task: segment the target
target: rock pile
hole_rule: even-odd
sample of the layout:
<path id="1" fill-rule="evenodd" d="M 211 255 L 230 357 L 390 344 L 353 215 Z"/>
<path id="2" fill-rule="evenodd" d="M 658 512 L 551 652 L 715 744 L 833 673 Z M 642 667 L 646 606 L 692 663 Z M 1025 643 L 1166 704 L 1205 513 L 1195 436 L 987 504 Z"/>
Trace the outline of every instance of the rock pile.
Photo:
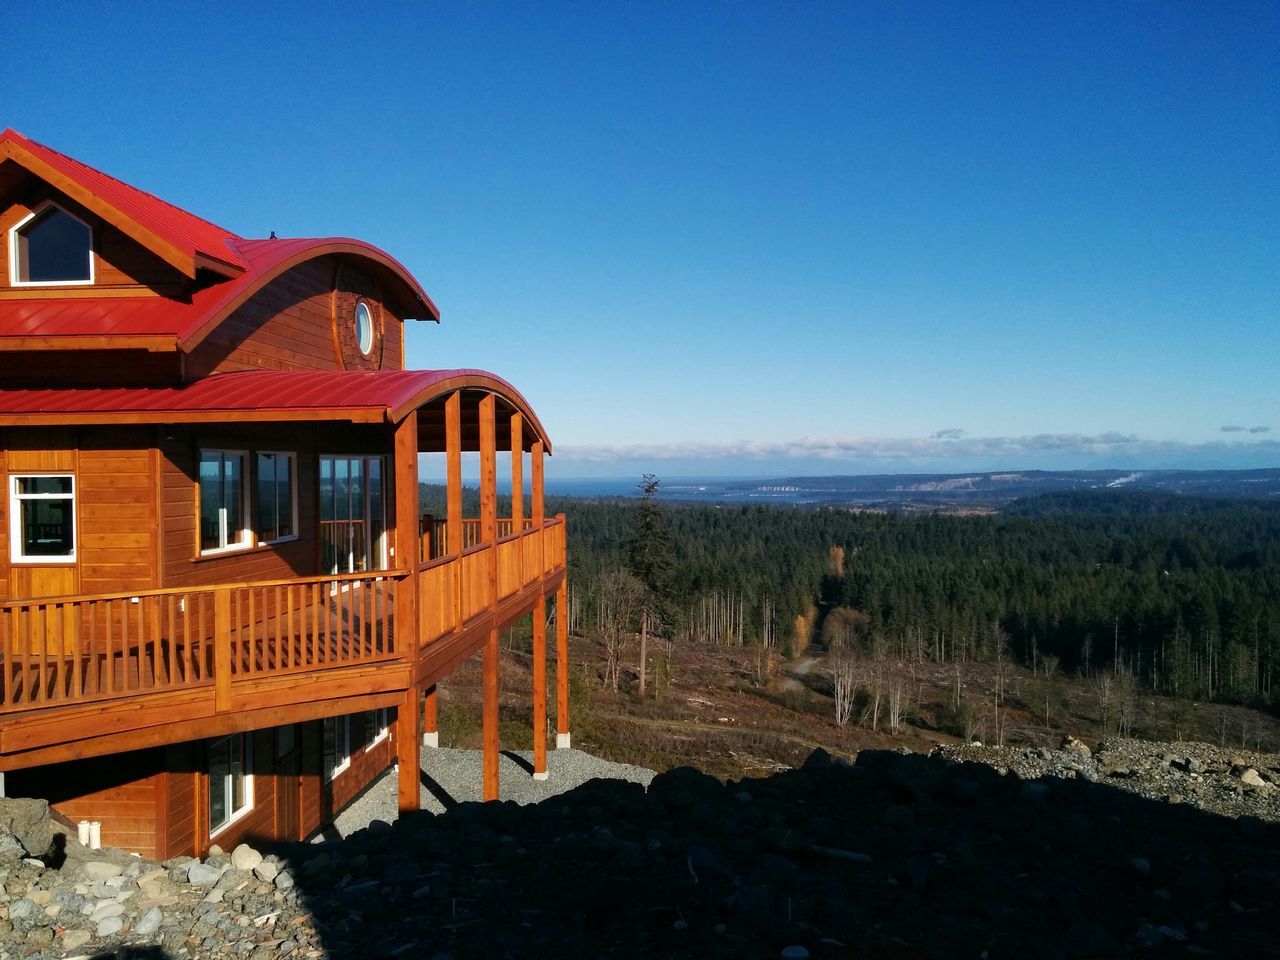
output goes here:
<path id="1" fill-rule="evenodd" d="M 683 957 L 693 958 L 922 957 L 1266 956 L 1275 954 L 1274 905 L 1280 901 L 1280 827 L 1256 817 L 1231 819 L 1112 788 L 1126 777 L 1040 776 L 1032 768 L 1060 760 L 1018 758 L 1003 768 L 945 757 L 866 751 L 850 766 L 818 752 L 801 769 L 727 785 L 687 767 L 658 774 L 647 791 L 640 784 L 596 780 L 535 806 L 464 803 L 441 815 L 408 815 L 390 825 L 379 821 L 339 842 L 291 845 L 154 864 L 115 854 L 67 857 L 60 869 L 32 858 L 6 861 L 0 903 L 0 957 L 89 953 L 128 956 L 122 944 L 156 945 L 172 957 L 494 958 Z M 1126 757 L 1119 749 L 1070 753 L 1077 764 Z M 1275 770 L 1259 760 L 1259 778 Z"/>
<path id="2" fill-rule="evenodd" d="M 1190 805 L 1228 817 L 1251 816 L 1280 824 L 1280 755 L 1263 754 L 1194 742 L 1165 743 L 1119 738 L 1103 740 L 1094 751 L 1080 741 L 1068 736 L 1060 749 L 997 747 L 975 744 L 937 748 L 934 754 L 951 760 L 983 763 L 1023 779 L 1050 777 L 1102 782 L 1146 798 Z"/>

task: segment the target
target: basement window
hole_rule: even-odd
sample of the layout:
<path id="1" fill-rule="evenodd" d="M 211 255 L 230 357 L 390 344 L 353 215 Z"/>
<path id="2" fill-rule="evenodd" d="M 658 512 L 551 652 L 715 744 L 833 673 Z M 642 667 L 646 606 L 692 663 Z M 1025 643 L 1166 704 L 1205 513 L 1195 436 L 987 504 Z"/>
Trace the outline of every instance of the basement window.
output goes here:
<path id="1" fill-rule="evenodd" d="M 350 740 L 351 716 L 345 715 L 337 717 L 331 717 L 323 719 L 323 769 L 326 781 L 332 781 L 340 774 L 349 768 L 351 760 Z"/>
<path id="2" fill-rule="evenodd" d="M 73 474 L 56 475 L 18 475 L 10 477 L 10 537 L 12 562 L 30 564 L 75 562 L 75 482 Z"/>
<path id="3" fill-rule="evenodd" d="M 93 284 L 94 280 L 93 270 L 92 231 L 89 225 L 50 201 L 40 207 L 14 226 L 10 232 L 10 279 L 13 286 Z"/>
<path id="4" fill-rule="evenodd" d="M 250 545 L 248 514 L 248 501 L 245 495 L 246 478 L 245 463 L 247 454 L 243 451 L 201 450 L 199 465 L 199 510 L 200 552 L 205 555 L 245 548 Z"/>
<path id="5" fill-rule="evenodd" d="M 209 813 L 210 837 L 248 813 L 253 807 L 252 745 L 247 734 L 236 734 L 213 741 L 209 748 Z"/>
<path id="6" fill-rule="evenodd" d="M 359 729 L 358 742 L 366 752 L 370 750 L 389 736 L 389 708 L 380 708 L 356 715 L 355 721 Z"/>

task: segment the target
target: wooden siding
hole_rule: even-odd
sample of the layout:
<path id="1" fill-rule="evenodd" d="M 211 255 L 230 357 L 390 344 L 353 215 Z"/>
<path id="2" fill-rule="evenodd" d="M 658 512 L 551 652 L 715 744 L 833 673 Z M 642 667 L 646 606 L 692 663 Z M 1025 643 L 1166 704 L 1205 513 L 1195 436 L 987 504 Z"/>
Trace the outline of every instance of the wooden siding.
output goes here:
<path id="1" fill-rule="evenodd" d="M 318 471 L 320 454 L 385 455 L 389 440 L 384 431 L 341 424 L 292 424 L 282 425 L 245 426 L 219 431 L 175 430 L 170 438 L 161 441 L 160 487 L 163 552 L 162 586 L 185 586 L 319 575 Z M 199 557 L 197 469 L 200 449 L 248 450 L 251 479 L 256 469 L 255 451 L 295 452 L 297 457 L 298 540 L 207 557 Z"/>
<path id="2" fill-rule="evenodd" d="M 33 177 L 23 181 L 0 198 L 0 229 L 3 233 L 3 241 L 0 245 L 0 295 L 25 298 L 36 296 L 81 296 L 175 294 L 187 289 L 187 281 L 178 271 L 129 237 L 51 186 Z M 95 283 L 91 286 L 73 286 L 11 287 L 10 276 L 8 230 L 47 200 L 53 201 L 89 225 L 93 232 Z"/>
<path id="3" fill-rule="evenodd" d="M 0 584 L 5 585 L 7 599 L 143 589 L 157 586 L 159 537 L 157 489 L 158 463 L 149 444 L 154 432 L 145 428 L 25 429 L 14 428 L 3 432 L 3 477 L 5 484 L 0 526 Z M 8 476 L 25 472 L 71 472 L 76 478 L 75 508 L 77 560 L 69 564 L 10 564 L 8 512 L 9 508 Z"/>
<path id="4" fill-rule="evenodd" d="M 157 586 L 157 562 L 159 539 L 156 490 L 158 464 L 149 445 L 125 445 L 128 435 L 123 431 L 85 431 L 78 457 L 77 479 L 79 590 L 84 593 L 116 592 Z"/>
<path id="5" fill-rule="evenodd" d="M 380 284 L 372 277 L 346 262 L 338 267 L 331 304 L 334 340 L 342 369 L 354 370 L 403 369 L 403 323 L 386 302 Z M 359 349 L 355 318 L 358 304 L 363 301 L 370 309 L 374 324 L 373 344 L 367 357 Z"/>
<path id="6" fill-rule="evenodd" d="M 177 354 L 154 353 L 138 350 L 111 351 L 105 350 L 48 350 L 44 351 L 0 351 L 0 381 L 6 388 L 27 387 L 102 387 L 167 386 L 178 382 L 181 362 Z"/>
<path id="7" fill-rule="evenodd" d="M 68 595 L 78 592 L 78 571 L 76 563 L 50 564 L 10 564 L 10 552 L 8 514 L 10 507 L 8 477 L 16 473 L 64 472 L 76 474 L 78 458 L 73 430 L 22 430 L 14 429 L 5 432 L 7 458 L 3 498 L 6 521 L 3 526 L 4 560 L 8 568 L 7 589 L 9 598 Z"/>
<path id="8" fill-rule="evenodd" d="M 56 811 L 74 823 L 82 819 L 101 821 L 103 845 L 118 846 L 152 859 L 165 859 L 161 834 L 162 810 L 160 802 L 164 778 L 164 751 L 147 750 L 119 754 L 112 756 L 32 768 L 7 774 L 6 791 L 10 796 L 31 796 L 47 799 Z"/>
<path id="9" fill-rule="evenodd" d="M 332 821 L 335 815 L 350 803 L 383 771 L 395 762 L 394 711 L 389 711 L 391 730 L 388 736 L 367 750 L 362 747 L 355 747 L 350 758 L 350 766 L 332 780 L 327 780 L 323 772 L 323 723 L 318 722 L 302 725 L 303 770 L 301 781 L 301 831 L 304 837 L 310 836 Z"/>
<path id="10" fill-rule="evenodd" d="M 218 326 L 185 360 L 185 380 L 190 381 L 217 372 L 263 369 L 296 370 L 331 370 L 339 368 L 333 341 L 330 303 L 336 268 L 335 257 L 323 257 L 299 265 L 267 284 Z"/>
<path id="11" fill-rule="evenodd" d="M 197 808 L 201 774 L 199 744 L 175 744 L 165 749 L 164 793 L 162 810 L 165 840 L 163 852 L 165 858 L 180 856 L 197 856 L 200 852 L 200 844 L 197 835 L 199 820 Z"/>

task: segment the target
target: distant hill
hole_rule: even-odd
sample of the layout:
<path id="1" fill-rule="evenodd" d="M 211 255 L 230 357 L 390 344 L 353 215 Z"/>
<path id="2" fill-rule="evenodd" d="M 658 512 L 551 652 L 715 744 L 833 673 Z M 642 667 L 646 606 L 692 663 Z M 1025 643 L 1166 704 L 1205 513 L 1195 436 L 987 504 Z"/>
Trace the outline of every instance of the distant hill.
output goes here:
<path id="1" fill-rule="evenodd" d="M 904 474 L 777 478 L 762 480 L 663 480 L 659 495 L 668 500 L 723 503 L 746 502 L 825 506 L 855 506 L 873 509 L 999 509 L 1013 501 L 1045 494 L 1141 492 L 1180 496 L 1262 499 L 1274 498 L 1280 503 L 1280 468 L 1247 470 L 1181 470 L 1013 471 L 955 474 Z M 578 494 L 592 495 L 586 489 Z"/>

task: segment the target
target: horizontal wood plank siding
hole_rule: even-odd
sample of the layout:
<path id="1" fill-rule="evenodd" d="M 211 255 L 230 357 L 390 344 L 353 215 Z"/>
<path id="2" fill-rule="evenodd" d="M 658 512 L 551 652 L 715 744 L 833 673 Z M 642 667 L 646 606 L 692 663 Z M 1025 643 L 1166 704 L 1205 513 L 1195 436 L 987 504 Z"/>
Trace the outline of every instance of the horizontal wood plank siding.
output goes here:
<path id="1" fill-rule="evenodd" d="M 157 802 L 164 763 L 164 751 L 147 750 L 16 771 L 6 775 L 6 792 L 11 796 L 31 796 L 48 800 L 56 811 L 73 823 L 83 819 L 101 821 L 103 844 L 121 847 L 152 859 L 164 859 L 164 852 L 158 847 L 159 825 L 164 815 Z"/>
<path id="2" fill-rule="evenodd" d="M 136 443 L 128 447 L 121 443 L 129 435 L 122 431 L 85 431 L 77 475 L 79 515 L 78 546 L 81 593 L 105 593 L 158 586 L 156 563 L 159 532 L 154 493 L 157 479 L 150 447 L 142 444 L 150 438 L 133 434 Z"/>
<path id="3" fill-rule="evenodd" d="M 335 266 L 334 257 L 322 257 L 291 269 L 269 283 L 219 325 L 188 357 L 186 365 L 187 380 L 200 378 L 211 373 L 253 369 L 330 370 L 339 368 L 332 335 L 331 303 Z"/>

